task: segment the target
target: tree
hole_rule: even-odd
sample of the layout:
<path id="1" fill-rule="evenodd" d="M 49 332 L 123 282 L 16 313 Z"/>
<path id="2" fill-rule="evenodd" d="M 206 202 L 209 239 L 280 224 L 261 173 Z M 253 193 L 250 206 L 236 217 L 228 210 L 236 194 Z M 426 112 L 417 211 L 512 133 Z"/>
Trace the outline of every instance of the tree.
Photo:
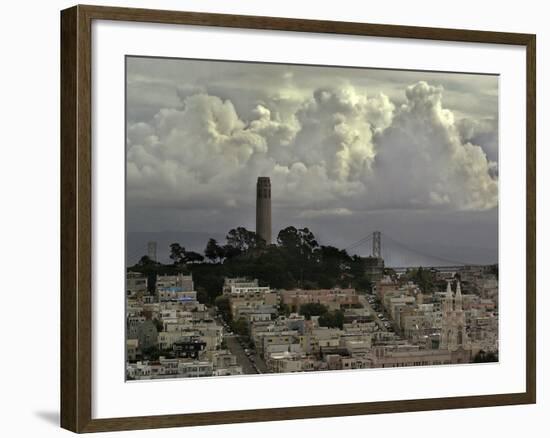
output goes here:
<path id="1" fill-rule="evenodd" d="M 314 250 L 314 263 L 318 265 L 317 274 L 319 287 L 326 288 L 332 288 L 338 285 L 345 287 L 349 285 L 352 279 L 351 271 L 352 259 L 345 250 L 341 250 L 332 246 L 321 246 Z"/>
<path id="2" fill-rule="evenodd" d="M 266 242 L 254 232 L 250 231 L 243 227 L 239 227 L 229 231 L 226 237 L 227 244 L 228 246 L 238 250 L 241 253 L 245 253 L 250 250 L 253 249 L 264 247 L 266 246 Z"/>
<path id="3" fill-rule="evenodd" d="M 299 309 L 299 313 L 303 315 L 307 320 L 311 320 L 311 316 L 319 316 L 327 313 L 328 309 L 325 305 L 318 303 L 307 303 L 302 305 L 301 305 Z"/>
<path id="4" fill-rule="evenodd" d="M 373 285 L 371 280 L 367 276 L 363 276 L 363 277 L 358 278 L 353 281 L 353 286 L 357 289 L 361 291 L 365 291 L 371 293 L 372 291 L 372 287 Z"/>
<path id="5" fill-rule="evenodd" d="M 205 302 L 213 303 L 216 297 L 221 293 L 223 286 L 225 276 L 231 275 L 224 270 L 224 266 L 220 264 L 189 264 L 188 267 L 192 275 L 195 286 L 197 290 L 200 289 L 204 291 L 208 297 Z"/>
<path id="6" fill-rule="evenodd" d="M 232 322 L 231 326 L 234 332 L 239 335 L 242 336 L 247 336 L 248 334 L 248 324 L 246 320 L 242 317 L 237 320 Z"/>
<path id="7" fill-rule="evenodd" d="M 155 326 L 157 330 L 157 332 L 162 332 L 164 328 L 163 322 L 160 320 L 156 318 L 155 317 L 152 321 Z"/>
<path id="8" fill-rule="evenodd" d="M 206 290 L 202 287 L 197 287 L 197 300 L 198 302 L 203 304 L 207 304 L 210 302 L 210 298 Z"/>
<path id="9" fill-rule="evenodd" d="M 219 245 L 215 239 L 210 238 L 206 246 L 204 253 L 205 255 L 210 261 L 215 262 L 220 260 L 224 258 L 224 248 Z"/>
<path id="10" fill-rule="evenodd" d="M 279 306 L 279 314 L 289 316 L 291 312 L 291 309 L 289 305 L 285 303 L 281 303 Z"/>
<path id="11" fill-rule="evenodd" d="M 148 273 L 147 274 L 147 290 L 150 295 L 154 295 L 156 291 L 156 284 L 157 276 L 156 272 L 150 272 Z"/>
<path id="12" fill-rule="evenodd" d="M 231 259 L 238 256 L 242 254 L 242 251 L 238 248 L 228 244 L 227 244 L 222 247 L 223 254 L 225 259 Z"/>
<path id="13" fill-rule="evenodd" d="M 315 272 L 319 270 L 319 259 L 316 252 L 319 245 L 311 231 L 307 228 L 299 229 L 291 226 L 282 230 L 278 233 L 277 240 L 280 250 L 287 262 L 287 266 L 292 275 L 303 287 L 307 282 L 307 280 L 311 280 L 310 284 L 317 283 L 318 278 L 315 278 Z"/>
<path id="14" fill-rule="evenodd" d="M 160 355 L 160 351 L 158 347 L 154 345 L 147 348 L 143 349 L 142 354 L 144 359 L 147 360 L 158 360 Z"/>
<path id="15" fill-rule="evenodd" d="M 137 264 L 138 266 L 143 267 L 149 267 L 155 264 L 155 263 L 149 256 L 145 255 L 141 257 Z"/>
<path id="16" fill-rule="evenodd" d="M 328 274 L 322 274 L 320 275 L 319 275 L 317 283 L 318 287 L 325 289 L 331 289 L 335 287 L 336 285 L 336 279 L 337 279 L 339 275 L 336 276 Z M 308 289 L 308 288 L 305 283 L 304 285 L 304 289 Z M 314 289 L 314 287 L 310 287 L 310 289 Z"/>
<path id="17" fill-rule="evenodd" d="M 345 250 L 339 250 L 338 248 L 331 246 L 321 246 L 319 252 L 320 256 L 320 260 L 324 273 L 337 278 L 341 273 L 344 270 L 349 266 L 350 259 Z"/>
<path id="18" fill-rule="evenodd" d="M 411 280 L 419 286 L 423 293 L 429 293 L 433 292 L 434 288 L 435 280 L 435 274 L 429 270 L 418 267 L 420 268 L 409 270 L 407 272 L 406 277 Z"/>
<path id="19" fill-rule="evenodd" d="M 336 310 L 327 312 L 319 316 L 319 325 L 322 326 L 332 328 L 338 328 L 342 329 L 344 321 L 344 312 L 341 310 Z"/>
<path id="20" fill-rule="evenodd" d="M 304 258 L 310 258 L 314 250 L 319 247 L 319 245 L 313 234 L 308 228 L 296 229 L 293 225 L 282 230 L 278 233 L 277 240 L 278 244 L 289 252 L 297 254 Z"/>
<path id="21" fill-rule="evenodd" d="M 145 275 L 147 278 L 147 290 L 149 294 L 154 294 L 156 289 L 156 279 L 158 270 L 161 265 L 151 259 L 146 255 L 140 258 L 140 259 L 136 265 L 138 271 Z"/>
<path id="22" fill-rule="evenodd" d="M 474 363 L 483 363 L 494 362 L 498 362 L 498 356 L 496 353 L 492 352 L 485 352 L 484 350 L 480 350 L 475 356 L 473 360 Z"/>
<path id="23" fill-rule="evenodd" d="M 231 309 L 230 304 L 229 298 L 226 296 L 220 295 L 222 296 L 218 296 L 215 300 L 215 304 L 218 309 L 218 311 L 222 316 L 225 321 L 231 321 L 232 319 Z"/>
<path id="24" fill-rule="evenodd" d="M 186 252 L 184 247 L 183 247 L 178 243 L 173 243 L 171 244 L 170 245 L 170 259 L 174 261 L 172 262 L 176 265 L 180 265 L 185 264 L 186 260 Z"/>
<path id="25" fill-rule="evenodd" d="M 196 252 L 190 251 L 189 252 L 185 252 L 185 259 L 186 263 L 200 263 L 204 261 L 204 256 Z"/>

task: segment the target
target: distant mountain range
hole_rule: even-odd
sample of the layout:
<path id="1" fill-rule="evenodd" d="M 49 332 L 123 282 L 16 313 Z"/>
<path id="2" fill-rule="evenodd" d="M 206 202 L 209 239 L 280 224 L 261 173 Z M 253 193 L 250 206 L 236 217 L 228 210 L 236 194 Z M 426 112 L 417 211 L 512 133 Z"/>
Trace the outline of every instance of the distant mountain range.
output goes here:
<path id="1" fill-rule="evenodd" d="M 165 263 L 170 261 L 169 256 L 170 250 L 169 245 L 173 243 L 178 243 L 188 250 L 203 253 L 207 243 L 210 238 L 214 238 L 220 243 L 225 244 L 225 234 L 220 233 L 175 231 L 165 231 L 161 232 L 127 232 L 126 262 L 128 266 L 135 264 L 142 256 L 147 255 L 147 243 L 154 240 L 157 244 L 157 261 Z"/>

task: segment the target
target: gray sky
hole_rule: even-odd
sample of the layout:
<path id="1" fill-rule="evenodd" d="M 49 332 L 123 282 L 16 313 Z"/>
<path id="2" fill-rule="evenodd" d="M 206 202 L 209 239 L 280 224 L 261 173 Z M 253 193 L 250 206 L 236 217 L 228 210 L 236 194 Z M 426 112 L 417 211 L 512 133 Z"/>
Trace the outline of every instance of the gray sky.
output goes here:
<path id="1" fill-rule="evenodd" d="M 131 232 L 205 232 L 223 236 L 229 229 L 240 225 L 255 230 L 255 184 L 258 176 L 272 177 L 273 233 L 289 225 L 310 227 L 322 243 L 346 247 L 376 229 L 383 232 L 383 252 L 392 264 L 428 264 L 422 253 L 447 260 L 481 263 L 497 262 L 498 227 L 498 76 L 231 62 L 128 57 L 127 68 L 127 230 Z M 371 248 L 364 244 L 356 253 L 367 255 Z M 394 242 L 419 251 L 418 255 Z"/>

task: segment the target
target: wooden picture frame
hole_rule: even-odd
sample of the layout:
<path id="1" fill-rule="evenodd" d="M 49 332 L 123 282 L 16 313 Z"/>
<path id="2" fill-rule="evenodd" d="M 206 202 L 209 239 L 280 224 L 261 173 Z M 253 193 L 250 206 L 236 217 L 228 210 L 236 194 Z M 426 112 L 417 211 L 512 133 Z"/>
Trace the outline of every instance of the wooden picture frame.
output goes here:
<path id="1" fill-rule="evenodd" d="M 536 403 L 536 322 L 535 271 L 536 259 L 535 238 L 536 198 L 535 142 L 536 80 L 535 75 L 536 35 L 525 34 L 342 22 L 282 18 L 87 6 L 76 6 L 61 12 L 61 427 L 76 432 L 91 432 L 298 419 L 508 405 Z M 527 175 L 526 298 L 526 391 L 521 393 L 359 403 L 187 414 L 92 419 L 92 254 L 92 158 L 91 154 L 92 108 L 91 73 L 92 69 L 91 28 L 92 20 L 106 20 L 305 32 L 482 43 L 525 46 L 526 50 L 526 115 Z"/>

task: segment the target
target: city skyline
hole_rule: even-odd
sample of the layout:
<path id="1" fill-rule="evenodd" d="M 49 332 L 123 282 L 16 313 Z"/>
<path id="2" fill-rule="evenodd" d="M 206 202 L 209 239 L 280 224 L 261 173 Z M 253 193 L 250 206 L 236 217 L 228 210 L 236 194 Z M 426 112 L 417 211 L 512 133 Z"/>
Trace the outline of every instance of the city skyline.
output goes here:
<path id="1" fill-rule="evenodd" d="M 482 75 L 294 65 L 128 57 L 127 61 L 126 348 L 126 380 L 138 380 L 210 377 L 449 365 L 499 362 L 498 169 L 498 77 Z"/>
<path id="2" fill-rule="evenodd" d="M 344 248 L 377 229 L 397 240 L 444 259 L 461 260 L 471 263 L 493 263 L 498 261 L 498 77 L 482 75 L 223 62 L 128 57 L 127 64 L 127 229 L 130 242 L 138 232 L 199 232 L 221 236 L 239 225 L 254 231 L 254 191 L 257 176 L 270 176 L 273 188 L 273 240 L 279 230 L 290 225 L 311 228 L 322 243 Z M 358 252 L 364 256 L 370 251 L 366 247 Z"/>

